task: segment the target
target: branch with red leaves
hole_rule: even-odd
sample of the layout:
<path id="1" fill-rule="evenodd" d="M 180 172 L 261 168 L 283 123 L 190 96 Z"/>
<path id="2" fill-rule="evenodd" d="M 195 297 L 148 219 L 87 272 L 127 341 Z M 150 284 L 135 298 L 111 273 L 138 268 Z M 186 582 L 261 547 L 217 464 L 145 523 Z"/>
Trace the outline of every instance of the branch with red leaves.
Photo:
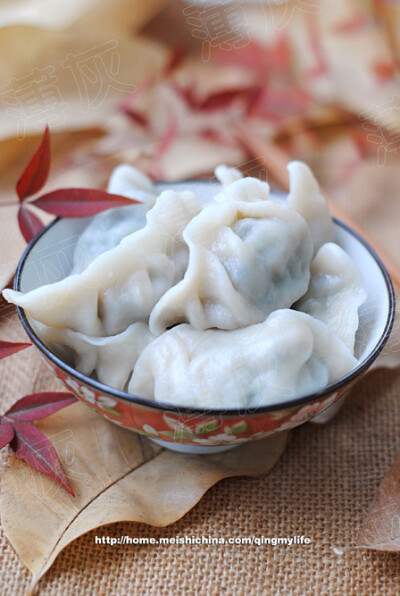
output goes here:
<path id="1" fill-rule="evenodd" d="M 122 196 L 110 194 L 103 190 L 84 188 L 65 188 L 56 190 L 41 196 L 34 200 L 27 202 L 25 201 L 40 191 L 47 181 L 50 169 L 51 157 L 50 132 L 47 125 L 41 143 L 29 162 L 17 183 L 16 190 L 20 203 L 18 214 L 18 221 L 21 232 L 28 243 L 43 227 L 42 221 L 26 206 L 32 205 L 53 215 L 64 217 L 84 217 L 94 215 L 106 209 L 113 207 L 128 205 L 138 202 Z"/>
<path id="2" fill-rule="evenodd" d="M 27 395 L 15 403 L 0 419 L 0 449 L 8 445 L 12 448 L 16 455 L 38 471 L 43 473 L 57 483 L 74 497 L 73 491 L 63 470 L 54 447 L 44 434 L 39 431 L 31 422 L 46 417 L 75 402 L 76 398 L 68 393 L 45 392 Z"/>
<path id="3" fill-rule="evenodd" d="M 57 483 L 69 493 L 74 494 L 62 468 L 54 447 L 44 434 L 39 431 L 31 422 L 46 417 L 75 402 L 76 398 L 71 394 L 63 392 L 45 392 L 31 394 L 21 398 L 0 418 L 0 449 L 9 444 L 16 455 L 35 469 L 45 474 Z M 27 343 L 0 341 L 0 360 L 31 346 Z"/>
<path id="4" fill-rule="evenodd" d="M 16 190 L 19 200 L 18 221 L 21 232 L 28 243 L 43 227 L 43 222 L 28 207 L 32 205 L 54 215 L 64 217 L 81 217 L 90 216 L 112 207 L 127 205 L 138 202 L 122 196 L 110 194 L 102 190 L 82 188 L 67 188 L 55 190 L 28 202 L 27 199 L 38 193 L 47 182 L 50 169 L 51 155 L 49 128 L 46 126 L 41 143 L 27 165 L 16 185 Z M 73 496 L 74 494 L 61 465 L 54 447 L 44 434 L 39 431 L 31 422 L 38 420 L 52 414 L 76 401 L 75 397 L 68 393 L 45 392 L 28 395 L 16 402 L 0 419 L 0 449 L 9 445 L 17 455 L 32 467 L 48 476 Z M 0 341 L 0 359 L 7 357 L 30 346 L 30 343 L 17 343 Z"/>

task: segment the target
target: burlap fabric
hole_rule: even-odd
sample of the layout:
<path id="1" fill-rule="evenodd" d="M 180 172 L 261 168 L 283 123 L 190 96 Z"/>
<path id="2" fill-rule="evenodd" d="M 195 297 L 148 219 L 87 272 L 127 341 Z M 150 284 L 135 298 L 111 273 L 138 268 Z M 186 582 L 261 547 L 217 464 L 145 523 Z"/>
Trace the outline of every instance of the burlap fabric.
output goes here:
<path id="1" fill-rule="evenodd" d="M 353 546 L 356 532 L 381 480 L 400 450 L 398 392 L 399 371 L 377 370 L 358 383 L 339 415 L 325 427 L 306 424 L 294 431 L 288 447 L 273 471 L 266 477 L 258 479 L 240 478 L 222 481 L 208 492 L 197 506 L 175 525 L 163 530 L 132 523 L 120 523 L 88 533 L 66 548 L 40 584 L 40 595 L 97 594 L 102 595 L 195 593 L 200 594 L 347 594 L 398 594 L 399 555 L 356 549 L 345 550 L 339 555 L 333 549 Z M 35 349 L 31 348 L 0 363 L 1 411 L 27 392 L 61 388 L 59 384 L 43 364 Z M 183 536 L 242 537 L 256 536 L 279 537 L 306 536 L 312 540 L 310 546 L 190 545 L 140 545 L 115 546 L 95 544 L 95 536 L 167 537 Z M 0 593 L 6 596 L 21 595 L 29 584 L 29 575 L 2 533 L 0 540 L 1 555 Z M 1 328 L 1 338 L 22 338 L 23 334 L 14 318 Z M 10 456 L 2 450 L 2 466 L 4 470 Z"/>

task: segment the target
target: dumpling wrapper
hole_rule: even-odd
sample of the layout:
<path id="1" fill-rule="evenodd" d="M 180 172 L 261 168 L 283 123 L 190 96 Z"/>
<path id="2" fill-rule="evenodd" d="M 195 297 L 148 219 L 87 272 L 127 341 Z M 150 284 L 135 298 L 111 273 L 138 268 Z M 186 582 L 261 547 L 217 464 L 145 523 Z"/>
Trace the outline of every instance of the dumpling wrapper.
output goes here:
<path id="1" fill-rule="evenodd" d="M 265 201 L 269 199 L 270 189 L 269 184 L 252 177 L 235 179 L 231 184 L 225 186 L 214 198 L 214 201 L 218 203 L 227 201 L 231 202 L 236 201 L 242 202 Z"/>
<path id="2" fill-rule="evenodd" d="M 157 190 L 150 179 L 134 167 L 126 164 L 122 164 L 114 169 L 110 177 L 107 190 L 111 193 L 129 198 L 140 202 L 131 205 L 109 209 L 96 215 L 82 233 L 79 238 L 75 247 L 73 266 L 71 273 L 80 273 L 99 255 L 117 246 L 123 238 L 146 226 L 146 215 L 157 199 Z"/>
<path id="3" fill-rule="evenodd" d="M 307 293 L 294 305 L 297 310 L 304 312 L 325 323 L 329 329 L 341 339 L 353 354 L 354 351 L 355 335 L 359 325 L 358 308 L 366 300 L 367 296 L 362 277 L 360 273 L 350 257 L 341 247 L 334 243 L 326 243 L 318 251 L 310 267 L 311 279 Z"/>
<path id="4" fill-rule="evenodd" d="M 298 161 L 293 161 L 288 164 L 287 168 L 289 172 L 290 186 L 290 191 L 287 199 L 287 203 L 289 207 L 301 215 L 306 221 L 309 227 L 313 241 L 315 255 L 323 244 L 334 240 L 334 226 L 326 200 L 321 193 L 318 183 L 309 167 L 305 163 Z"/>
<path id="5" fill-rule="evenodd" d="M 123 196 L 148 204 L 149 208 L 153 206 L 157 198 L 158 194 L 157 190 L 151 179 L 136 168 L 128 164 L 121 164 L 114 169 L 109 179 L 107 190 L 109 193 Z"/>
<path id="6" fill-rule="evenodd" d="M 72 365 L 80 372 L 88 376 L 95 374 L 98 380 L 104 384 L 119 390 L 125 389 L 137 360 L 144 349 L 154 338 L 149 331 L 148 326 L 141 322 L 132 324 L 123 332 L 114 336 L 106 337 L 93 337 L 68 329 L 63 329 L 46 326 L 31 319 L 30 321 L 37 334 L 56 355 L 69 364 L 72 358 Z"/>
<path id="7" fill-rule="evenodd" d="M 284 309 L 275 311 L 262 323 L 242 329 L 227 331 L 213 329 L 202 331 L 185 324 L 174 327 L 150 344 L 138 359 L 129 386 L 130 393 L 158 401 L 182 406 L 208 408 L 246 408 L 283 402 L 319 389 L 349 373 L 358 363 L 344 343 L 321 322 L 304 313 Z"/>
<path id="8" fill-rule="evenodd" d="M 214 173 L 217 179 L 224 188 L 237 180 L 244 178 L 242 172 L 238 169 L 234 167 L 230 167 L 222 164 L 215 168 Z"/>
<path id="9" fill-rule="evenodd" d="M 146 224 L 146 218 L 149 208 L 146 204 L 132 204 L 134 205 L 120 207 L 107 210 L 95 216 L 91 223 L 84 230 L 78 240 L 74 250 L 73 268 L 70 274 L 80 273 L 86 269 L 99 255 L 116 247 L 121 241 L 125 237 L 143 228 Z"/>
<path id="10" fill-rule="evenodd" d="M 131 205 L 109 209 L 94 216 L 79 238 L 75 247 L 72 273 L 80 273 L 99 255 L 117 246 L 123 238 L 146 226 L 146 215 L 150 208 L 154 206 L 158 193 L 156 187 L 150 179 L 136 168 L 127 164 L 121 164 L 114 169 L 109 180 L 107 191 L 113 194 L 127 197 L 139 202 Z M 232 182 L 243 177 L 242 173 L 235 168 L 219 165 L 215 171 L 216 176 L 223 187 Z"/>
<path id="11" fill-rule="evenodd" d="M 172 325 L 187 322 L 199 329 L 217 328 L 224 329 L 233 329 L 261 322 L 275 309 L 289 307 L 306 292 L 310 277 L 309 269 L 313 250 L 310 232 L 303 218 L 286 206 L 267 200 L 251 200 L 255 180 L 248 178 L 233 183 L 224 192 L 230 189 L 233 199 L 211 204 L 203 209 L 188 225 L 182 235 L 189 248 L 189 264 L 183 280 L 168 290 L 155 306 L 150 316 L 149 325 L 152 334 L 159 335 Z M 244 201 L 235 200 L 244 193 Z M 241 183 L 246 183 L 248 192 L 244 192 L 245 186 Z"/>
<path id="12" fill-rule="evenodd" d="M 24 308 L 30 317 L 49 326 L 68 328 L 92 336 L 114 335 L 123 331 L 134 322 L 146 322 L 154 305 L 163 294 L 183 277 L 188 262 L 188 249 L 182 238 L 182 232 L 190 220 L 199 212 L 200 208 L 193 193 L 187 191 L 183 192 L 165 191 L 160 195 L 155 206 L 147 213 L 147 223 L 145 227 L 124 238 L 118 246 L 100 255 L 81 274 L 73 274 L 58 282 L 40 287 L 25 294 L 11 290 L 4 290 L 3 295 L 7 300 Z"/>

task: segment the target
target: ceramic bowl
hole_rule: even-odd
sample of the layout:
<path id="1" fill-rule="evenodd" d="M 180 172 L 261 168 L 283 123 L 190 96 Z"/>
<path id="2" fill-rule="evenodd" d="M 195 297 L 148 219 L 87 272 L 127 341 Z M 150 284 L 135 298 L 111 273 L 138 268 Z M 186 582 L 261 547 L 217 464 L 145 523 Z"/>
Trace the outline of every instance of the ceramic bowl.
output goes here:
<path id="1" fill-rule="evenodd" d="M 113 389 L 80 373 L 57 357 L 36 335 L 22 309 L 18 308 L 19 316 L 28 335 L 54 373 L 72 393 L 112 423 L 146 436 L 167 448 L 192 453 L 207 453 L 224 450 L 248 441 L 260 439 L 300 425 L 319 414 L 341 398 L 368 369 L 382 349 L 389 336 L 394 316 L 394 293 L 388 274 L 379 258 L 368 244 L 355 232 L 339 221 L 335 221 L 336 241 L 353 259 L 362 274 L 369 297 L 359 310 L 360 324 L 356 337 L 356 356 L 359 360 L 359 365 L 344 377 L 317 391 L 274 405 L 268 405 L 250 409 L 233 409 L 229 410 L 190 408 L 161 403 Z M 49 225 L 29 244 L 20 261 L 15 280 L 15 289 L 24 292 L 64 278 L 70 271 L 75 243 L 88 222 L 88 218 L 73 219 L 57 219 Z M 211 183 L 188 183 L 180 183 L 179 188 L 194 188 L 198 194 L 209 195 L 215 194 L 215 185 Z"/>

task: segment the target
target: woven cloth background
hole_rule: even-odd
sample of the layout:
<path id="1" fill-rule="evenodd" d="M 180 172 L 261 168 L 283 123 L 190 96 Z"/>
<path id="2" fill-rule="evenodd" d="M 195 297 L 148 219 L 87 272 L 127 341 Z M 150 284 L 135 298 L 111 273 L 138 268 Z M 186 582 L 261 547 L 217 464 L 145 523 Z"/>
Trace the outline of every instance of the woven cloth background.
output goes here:
<path id="1" fill-rule="evenodd" d="M 398 371 L 377 370 L 358 383 L 338 416 L 326 426 L 307 424 L 294 431 L 289 446 L 269 476 L 258 479 L 239 478 L 222 481 L 208 492 L 197 506 L 175 525 L 163 530 L 132 523 L 120 523 L 87 533 L 65 549 L 40 584 L 40 595 L 98 594 L 102 595 L 194 593 L 203 595 L 232 594 L 381 594 L 398 594 L 400 559 L 398 555 L 357 549 L 344 550 L 344 555 L 335 554 L 333 547 L 351 547 L 362 519 L 381 480 L 400 450 L 398 391 L 400 376 Z M 31 348 L 0 363 L 1 411 L 27 392 L 60 388 L 59 384 L 43 364 L 35 349 Z M 167 537 L 183 536 L 244 537 L 253 536 L 286 537 L 303 534 L 313 540 L 309 546 L 189 545 L 95 545 L 95 536 Z M 21 595 L 29 584 L 29 575 L 4 535 L 0 533 L 0 593 L 5 596 Z M 1 330 L 2 338 L 15 339 L 24 337 L 17 320 L 11 317 Z M 5 469 L 10 456 L 3 449 L 1 464 Z"/>

